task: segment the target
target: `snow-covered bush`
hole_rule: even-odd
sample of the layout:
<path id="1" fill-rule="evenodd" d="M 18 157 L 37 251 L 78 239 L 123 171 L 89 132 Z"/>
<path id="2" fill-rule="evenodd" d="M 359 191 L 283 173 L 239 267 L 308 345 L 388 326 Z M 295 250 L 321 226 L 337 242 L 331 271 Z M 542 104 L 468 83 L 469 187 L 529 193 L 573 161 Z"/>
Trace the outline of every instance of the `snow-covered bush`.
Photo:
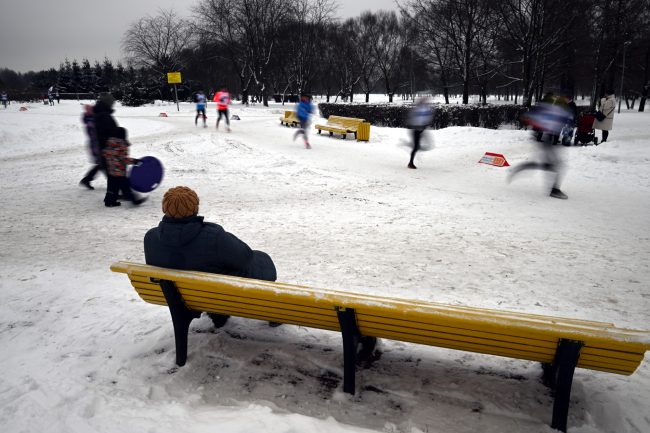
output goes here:
<path id="1" fill-rule="evenodd" d="M 451 126 L 472 126 L 496 129 L 505 124 L 513 124 L 517 127 L 521 126 L 519 120 L 521 115 L 528 108 L 518 105 L 454 105 L 434 104 L 435 109 L 432 127 L 439 129 Z M 374 125 L 379 125 L 391 127 L 405 127 L 410 105 L 371 104 L 342 104 L 322 103 L 318 106 L 324 118 L 333 115 L 349 117 L 362 118 Z"/>
<path id="2" fill-rule="evenodd" d="M 121 95 L 120 102 L 125 106 L 131 106 L 135 107 L 145 105 L 143 104 L 153 103 L 153 99 L 147 95 L 146 89 L 142 89 L 135 83 L 127 83 L 120 87 Z"/>

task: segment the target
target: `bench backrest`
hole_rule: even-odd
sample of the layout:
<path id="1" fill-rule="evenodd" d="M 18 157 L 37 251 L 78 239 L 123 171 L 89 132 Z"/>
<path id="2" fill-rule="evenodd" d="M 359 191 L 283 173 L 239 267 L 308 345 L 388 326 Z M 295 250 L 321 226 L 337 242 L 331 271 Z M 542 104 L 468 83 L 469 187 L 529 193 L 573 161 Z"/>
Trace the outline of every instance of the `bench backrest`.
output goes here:
<path id="1" fill-rule="evenodd" d="M 360 123 L 364 122 L 364 119 L 344 117 L 340 116 L 329 116 L 327 123 L 329 124 L 333 124 L 337 125 L 357 127 Z"/>
<path id="2" fill-rule="evenodd" d="M 144 301 L 166 306 L 165 298 L 158 283 L 160 279 L 173 281 L 187 306 L 193 310 L 279 322 L 335 331 L 340 331 L 337 309 L 354 308 L 361 335 L 383 338 L 548 363 L 552 362 L 560 339 L 576 340 L 584 343 L 577 367 L 628 375 L 633 373 L 640 364 L 646 351 L 650 349 L 650 332 L 619 328 L 607 323 L 415 301 L 359 294 L 199 272 L 174 270 L 127 262 L 117 262 L 110 267 L 113 271 L 127 273 L 133 286 Z"/>

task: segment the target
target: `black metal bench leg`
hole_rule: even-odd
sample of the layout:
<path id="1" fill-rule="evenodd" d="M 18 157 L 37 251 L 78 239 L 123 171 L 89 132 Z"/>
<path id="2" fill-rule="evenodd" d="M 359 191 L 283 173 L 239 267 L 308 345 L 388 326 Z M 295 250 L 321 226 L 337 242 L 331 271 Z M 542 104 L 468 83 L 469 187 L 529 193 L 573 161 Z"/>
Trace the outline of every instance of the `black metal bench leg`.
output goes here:
<path id="1" fill-rule="evenodd" d="M 343 388 L 344 392 L 354 395 L 356 387 L 356 367 L 358 356 L 367 357 L 371 355 L 376 345 L 377 339 L 374 337 L 365 337 L 361 335 L 356 320 L 355 310 L 348 308 L 337 308 L 337 314 L 342 334 L 344 358 L 344 373 Z M 361 346 L 361 352 L 359 352 L 359 346 Z"/>
<path id="2" fill-rule="evenodd" d="M 189 325 L 194 318 L 200 317 L 201 313 L 188 309 L 184 303 L 174 283 L 168 280 L 160 280 L 160 285 L 171 313 L 173 324 L 175 337 L 176 355 L 176 363 L 179 367 L 185 365 L 187 358 L 188 335 Z"/>
<path id="3" fill-rule="evenodd" d="M 566 433 L 571 390 L 574 372 L 578 362 L 583 342 L 563 339 L 559 343 L 553 364 L 544 366 L 544 382 L 555 390 L 555 394 L 551 427 Z"/>
<path id="4" fill-rule="evenodd" d="M 354 395 L 355 391 L 356 359 L 357 351 L 360 338 L 360 334 L 356 322 L 355 311 L 352 309 L 341 308 L 337 310 L 337 314 L 342 334 L 344 358 L 344 392 Z"/>

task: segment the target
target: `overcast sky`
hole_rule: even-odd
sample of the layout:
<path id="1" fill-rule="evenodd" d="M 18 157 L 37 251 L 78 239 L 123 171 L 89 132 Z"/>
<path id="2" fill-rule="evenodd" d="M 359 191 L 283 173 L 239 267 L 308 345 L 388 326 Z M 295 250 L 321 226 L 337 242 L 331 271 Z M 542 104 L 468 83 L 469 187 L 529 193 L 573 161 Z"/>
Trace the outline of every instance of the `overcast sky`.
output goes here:
<path id="1" fill-rule="evenodd" d="M 7 68 L 22 72 L 52 68 L 57 68 L 65 58 L 81 60 L 86 57 L 91 61 L 102 60 L 105 56 L 115 61 L 122 58 L 121 41 L 123 35 L 130 23 L 148 14 L 155 15 L 158 8 L 173 8 L 184 15 L 196 1 L 168 0 L 0 0 L 0 68 Z M 339 16 L 345 18 L 356 15 L 365 10 L 396 9 L 394 0 L 340 0 Z"/>

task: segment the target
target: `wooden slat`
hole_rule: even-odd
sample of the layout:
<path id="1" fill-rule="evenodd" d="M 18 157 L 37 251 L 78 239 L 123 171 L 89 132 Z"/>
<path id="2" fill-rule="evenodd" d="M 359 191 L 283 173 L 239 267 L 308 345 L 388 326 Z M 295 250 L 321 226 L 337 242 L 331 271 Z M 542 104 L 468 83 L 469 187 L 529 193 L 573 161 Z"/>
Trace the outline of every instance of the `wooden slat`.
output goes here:
<path id="1" fill-rule="evenodd" d="M 195 307 L 206 308 L 213 308 L 217 307 L 221 309 L 230 310 L 234 312 L 249 311 L 255 314 L 269 314 L 278 317 L 283 317 L 292 318 L 295 320 L 300 320 L 322 322 L 332 324 L 330 325 L 339 327 L 337 319 L 323 315 L 319 315 L 308 313 L 303 313 L 275 308 L 263 308 L 254 305 L 215 300 L 208 301 L 202 298 L 190 297 L 185 297 L 184 300 L 189 307 L 196 309 Z"/>

